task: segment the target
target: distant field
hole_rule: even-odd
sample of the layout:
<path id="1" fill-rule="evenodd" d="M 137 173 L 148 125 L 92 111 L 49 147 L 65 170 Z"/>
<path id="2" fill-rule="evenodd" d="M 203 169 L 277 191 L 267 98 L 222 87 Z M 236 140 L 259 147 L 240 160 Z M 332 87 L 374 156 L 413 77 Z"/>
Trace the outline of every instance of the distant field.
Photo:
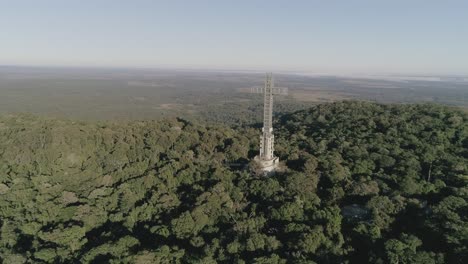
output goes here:
<path id="1" fill-rule="evenodd" d="M 352 96 L 348 94 L 329 91 L 323 90 L 298 90 L 296 91 L 292 91 L 291 95 L 292 93 L 293 98 L 299 101 L 316 102 L 331 102 L 352 99 Z"/>
<path id="2" fill-rule="evenodd" d="M 262 100 L 261 95 L 249 93 L 250 87 L 263 85 L 264 75 L 259 73 L 209 72 L 193 71 L 93 69 L 28 68 L 8 67 L 0 67 L 0 113 L 26 112 L 80 119 L 152 119 L 169 116 L 205 117 L 209 119 L 227 118 L 231 114 L 236 121 L 243 115 L 256 116 Z M 311 104 L 344 100 L 360 100 L 395 103 L 429 102 L 464 107 L 468 107 L 468 82 L 413 80 L 408 81 L 329 77 L 276 74 L 276 84 L 289 87 L 289 96 L 278 98 L 276 110 L 292 111 L 306 107 Z"/>

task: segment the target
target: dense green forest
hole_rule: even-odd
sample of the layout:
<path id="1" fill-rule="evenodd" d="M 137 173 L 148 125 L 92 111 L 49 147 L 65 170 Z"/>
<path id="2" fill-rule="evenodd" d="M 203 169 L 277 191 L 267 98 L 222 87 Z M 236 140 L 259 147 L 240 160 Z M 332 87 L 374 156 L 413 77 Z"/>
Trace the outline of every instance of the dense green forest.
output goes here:
<path id="1" fill-rule="evenodd" d="M 260 130 L 254 126 L 229 127 L 179 119 L 137 122 L 80 122 L 25 115 L 5 115 L 0 118 L 0 260 L 4 263 L 334 263 L 468 263 L 468 118 L 466 114 L 451 108 L 434 105 L 383 105 L 361 102 L 344 102 L 318 105 L 309 109 L 279 116 L 276 123 L 276 153 L 284 163 L 285 170 L 268 178 L 251 172 L 250 160 L 257 154 Z"/>

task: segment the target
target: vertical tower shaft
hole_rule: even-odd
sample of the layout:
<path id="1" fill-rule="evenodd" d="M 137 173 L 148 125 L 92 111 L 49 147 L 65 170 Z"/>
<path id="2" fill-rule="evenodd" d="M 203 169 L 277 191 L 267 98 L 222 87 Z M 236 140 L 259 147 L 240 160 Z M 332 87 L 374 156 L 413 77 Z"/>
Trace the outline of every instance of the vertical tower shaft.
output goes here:
<path id="1" fill-rule="evenodd" d="M 274 149 L 274 139 L 272 123 L 273 107 L 273 84 L 272 73 L 267 73 L 266 78 L 264 92 L 264 113 L 262 134 L 260 148 L 260 158 L 263 160 L 272 160 L 274 157 L 273 153 Z"/>
<path id="2" fill-rule="evenodd" d="M 264 104 L 263 123 L 262 134 L 260 137 L 260 153 L 254 159 L 259 166 L 259 169 L 266 175 L 270 175 L 276 171 L 279 167 L 279 158 L 274 156 L 274 144 L 273 125 L 272 121 L 273 111 L 273 95 L 286 95 L 288 91 L 286 87 L 274 87 L 274 81 L 273 83 L 272 73 L 267 73 L 266 75 L 265 86 L 262 88 L 253 87 L 251 92 L 258 93 L 264 93 Z"/>
<path id="3" fill-rule="evenodd" d="M 273 83 L 272 76 L 271 74 L 267 74 L 265 83 L 264 96 L 264 121 L 263 119 L 264 124 L 263 129 L 268 132 L 272 132 L 272 120 L 273 100 L 273 96 L 272 91 Z"/>

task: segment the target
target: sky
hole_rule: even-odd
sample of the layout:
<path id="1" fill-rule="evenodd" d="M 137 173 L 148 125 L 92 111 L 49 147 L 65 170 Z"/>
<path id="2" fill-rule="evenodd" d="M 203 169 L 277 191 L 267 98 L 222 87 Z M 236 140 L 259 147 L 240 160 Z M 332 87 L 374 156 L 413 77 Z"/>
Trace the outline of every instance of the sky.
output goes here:
<path id="1" fill-rule="evenodd" d="M 468 1 L 464 0 L 290 0 L 195 0 L 148 1 L 144 0 L 0 0 L 0 65 L 107 67 L 131 67 L 141 68 L 164 67 L 209 69 L 276 70 L 323 73 L 347 73 L 464 74 L 468 74 Z"/>

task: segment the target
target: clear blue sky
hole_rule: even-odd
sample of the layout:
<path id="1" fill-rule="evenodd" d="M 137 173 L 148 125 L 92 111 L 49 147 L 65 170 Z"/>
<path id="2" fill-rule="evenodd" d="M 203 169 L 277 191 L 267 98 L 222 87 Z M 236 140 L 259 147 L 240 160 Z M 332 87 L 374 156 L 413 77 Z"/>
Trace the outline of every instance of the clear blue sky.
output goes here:
<path id="1" fill-rule="evenodd" d="M 316 72 L 411 73 L 468 74 L 468 0 L 440 0 L 344 0 L 340 1 L 310 0 L 295 1 L 225 0 L 148 1 L 140 0 L 0 0 L 0 65 L 55 65 L 78 66 L 149 67 L 169 66 L 174 67 L 295 70 Z"/>

